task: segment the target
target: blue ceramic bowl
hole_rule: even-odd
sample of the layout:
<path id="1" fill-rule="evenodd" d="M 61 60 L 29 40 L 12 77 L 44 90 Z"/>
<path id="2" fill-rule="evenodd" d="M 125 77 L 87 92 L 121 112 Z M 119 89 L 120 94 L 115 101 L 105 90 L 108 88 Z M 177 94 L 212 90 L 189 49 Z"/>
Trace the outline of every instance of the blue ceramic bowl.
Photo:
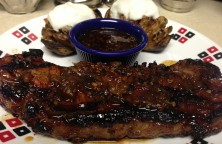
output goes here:
<path id="1" fill-rule="evenodd" d="M 123 63 L 123 64 L 127 64 L 131 65 L 136 59 L 140 52 L 146 45 L 148 41 L 148 38 L 146 33 L 139 27 L 129 22 L 117 19 L 103 18 L 98 18 L 96 19 L 92 19 L 81 22 L 74 26 L 70 31 L 69 38 L 71 42 L 75 47 L 77 54 L 81 60 L 93 62 L 104 62 L 119 61 Z M 108 52 L 97 50 L 90 48 L 87 47 L 82 44 L 77 40 L 79 36 L 86 32 L 90 30 L 97 29 L 99 29 L 102 28 L 117 29 L 128 33 L 136 38 L 138 42 L 138 44 L 136 47 L 126 50 L 112 52 Z"/>

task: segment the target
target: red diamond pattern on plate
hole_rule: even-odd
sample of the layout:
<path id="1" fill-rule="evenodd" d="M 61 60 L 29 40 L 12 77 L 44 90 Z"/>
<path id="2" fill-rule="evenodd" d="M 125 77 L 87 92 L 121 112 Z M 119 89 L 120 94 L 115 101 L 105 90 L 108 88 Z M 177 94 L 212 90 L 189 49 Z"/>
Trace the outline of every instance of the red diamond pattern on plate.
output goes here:
<path id="1" fill-rule="evenodd" d="M 3 131 L 5 132 L 1 132 L 0 135 L 0 141 L 2 142 L 6 142 L 16 138 L 10 131 Z"/>
<path id="2" fill-rule="evenodd" d="M 206 62 L 210 62 L 214 61 L 213 57 L 209 56 L 202 59 L 204 60 L 202 61 Z"/>
<path id="3" fill-rule="evenodd" d="M 28 35 L 28 39 L 29 38 L 33 41 L 37 40 L 39 38 L 34 34 L 32 33 Z"/>
<path id="4" fill-rule="evenodd" d="M 185 43 L 188 39 L 184 37 L 181 37 L 178 41 L 182 43 Z"/>
<path id="5" fill-rule="evenodd" d="M 214 46 L 211 47 L 206 50 L 210 52 L 211 53 L 213 53 L 219 50 Z"/>
<path id="6" fill-rule="evenodd" d="M 187 32 L 187 29 L 183 28 L 181 28 L 177 31 L 181 34 L 183 34 Z"/>
<path id="7" fill-rule="evenodd" d="M 24 35 L 23 34 L 17 30 L 18 31 L 16 31 L 12 33 L 15 37 L 20 38 Z"/>
<path id="8" fill-rule="evenodd" d="M 24 123 L 20 122 L 22 121 L 17 118 L 14 118 L 6 120 L 7 124 L 11 127 L 14 127 L 19 126 L 23 124 Z"/>

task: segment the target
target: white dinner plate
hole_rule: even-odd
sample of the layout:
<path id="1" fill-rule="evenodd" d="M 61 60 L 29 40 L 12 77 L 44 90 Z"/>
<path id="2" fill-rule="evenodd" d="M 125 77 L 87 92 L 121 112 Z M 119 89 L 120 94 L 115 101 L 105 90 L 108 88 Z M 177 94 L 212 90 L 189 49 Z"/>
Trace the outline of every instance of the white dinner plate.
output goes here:
<path id="1" fill-rule="evenodd" d="M 206 62 L 212 63 L 216 65 L 222 70 L 222 51 L 221 47 L 198 32 L 190 28 L 176 22 L 169 20 L 168 25 L 173 25 L 173 30 L 174 36 L 167 47 L 163 52 L 154 54 L 150 53 L 142 52 L 139 56 L 137 60 L 139 63 L 146 62 L 151 62 L 156 61 L 158 64 L 166 60 L 178 60 L 187 58 L 200 59 Z M 43 56 L 45 60 L 59 65 L 66 66 L 70 66 L 74 63 L 79 61 L 78 56 L 60 57 L 55 55 L 48 51 L 40 41 L 41 37 L 41 30 L 45 23 L 46 16 L 42 16 L 37 18 L 32 19 L 13 28 L 9 30 L 0 36 L 0 57 L 5 57 L 3 56 L 20 53 L 23 51 L 27 51 L 31 48 L 42 49 L 44 52 L 44 56 Z M 64 141 L 60 141 L 55 139 L 46 137 L 33 133 L 31 129 L 21 120 L 14 117 L 9 114 L 0 106 L 0 143 L 7 144 L 51 144 L 49 143 L 58 144 L 67 144 L 68 142 Z M 181 138 L 177 137 L 175 138 L 160 138 L 149 140 L 126 140 L 118 142 L 120 143 L 135 143 L 158 144 L 191 144 L 192 139 L 188 137 Z M 208 137 L 204 140 L 210 144 L 222 144 L 222 133 L 212 136 Z"/>

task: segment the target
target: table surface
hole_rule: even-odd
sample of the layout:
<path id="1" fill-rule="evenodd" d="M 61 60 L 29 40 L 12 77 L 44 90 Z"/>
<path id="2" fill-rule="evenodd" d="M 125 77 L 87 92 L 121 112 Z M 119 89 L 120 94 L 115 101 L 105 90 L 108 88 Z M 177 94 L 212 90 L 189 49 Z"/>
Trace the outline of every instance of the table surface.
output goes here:
<path id="1" fill-rule="evenodd" d="M 201 33 L 222 47 L 222 3 L 221 1 L 213 0 L 197 0 L 196 4 L 192 11 L 185 13 L 177 13 L 166 10 L 161 7 L 159 3 L 159 0 L 153 0 L 157 5 L 159 7 L 160 15 L 162 15 L 169 19 L 170 19 L 187 26 Z M 24 14 L 18 14 L 18 15 L 7 13 L 1 4 L 0 7 L 0 18 L 1 22 L 0 29 L 0 35 L 5 32 L 9 29 L 19 24 L 36 17 L 44 15 L 47 15 L 49 11 L 50 11 L 55 7 L 54 2 L 53 0 L 41 0 L 35 12 Z"/>

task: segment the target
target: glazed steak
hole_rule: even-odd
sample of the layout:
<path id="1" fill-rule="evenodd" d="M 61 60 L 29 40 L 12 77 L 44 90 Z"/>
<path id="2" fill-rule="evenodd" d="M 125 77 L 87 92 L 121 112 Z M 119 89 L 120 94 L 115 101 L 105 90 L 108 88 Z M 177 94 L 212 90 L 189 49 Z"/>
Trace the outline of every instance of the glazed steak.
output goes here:
<path id="1" fill-rule="evenodd" d="M 127 66 L 117 62 L 108 63 L 100 63 L 80 62 L 71 67 L 63 67 L 47 62 L 42 59 L 43 54 L 41 50 L 33 50 L 21 54 L 9 56 L 0 59 L 0 104 L 7 110 L 16 116 L 24 120 L 35 132 L 61 139 L 65 139 L 74 142 L 81 142 L 93 140 L 117 140 L 125 137 L 132 138 L 145 138 L 166 137 L 185 136 L 190 135 L 196 138 L 202 138 L 222 131 L 222 90 L 221 73 L 219 68 L 209 63 L 205 63 L 199 60 L 184 59 L 171 66 L 158 65 L 155 63 L 137 65 L 135 62 L 134 66 Z"/>

